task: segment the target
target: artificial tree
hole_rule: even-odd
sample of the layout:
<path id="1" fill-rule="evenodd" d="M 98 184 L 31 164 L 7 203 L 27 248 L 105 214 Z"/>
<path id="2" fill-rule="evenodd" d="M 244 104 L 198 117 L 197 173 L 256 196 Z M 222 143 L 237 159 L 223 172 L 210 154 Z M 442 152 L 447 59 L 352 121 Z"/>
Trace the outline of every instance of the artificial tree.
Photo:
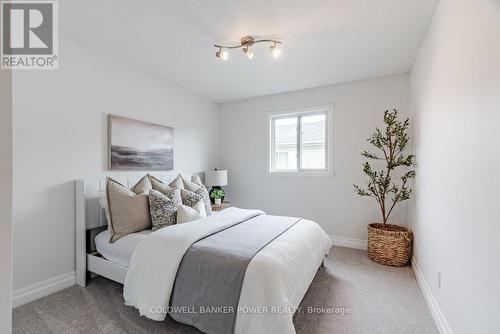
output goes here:
<path id="1" fill-rule="evenodd" d="M 379 152 L 363 151 L 362 156 L 370 160 L 384 162 L 384 168 L 378 171 L 373 168 L 371 163 L 367 160 L 363 165 L 363 172 L 369 179 L 365 189 L 354 184 L 355 191 L 358 195 L 372 197 L 378 202 L 382 214 L 383 222 L 383 227 L 390 229 L 391 226 L 387 224 L 389 217 L 397 203 L 410 199 L 412 190 L 408 184 L 409 181 L 415 177 L 415 155 L 411 154 L 404 154 L 409 142 L 408 130 L 409 126 L 409 118 L 401 122 L 398 118 L 398 112 L 395 108 L 393 111 L 385 110 L 384 117 L 385 130 L 383 131 L 376 127 L 372 135 L 366 140 Z M 406 167 L 407 169 L 399 178 L 396 173 L 400 167 Z M 393 181 L 393 177 L 398 178 L 398 182 Z"/>

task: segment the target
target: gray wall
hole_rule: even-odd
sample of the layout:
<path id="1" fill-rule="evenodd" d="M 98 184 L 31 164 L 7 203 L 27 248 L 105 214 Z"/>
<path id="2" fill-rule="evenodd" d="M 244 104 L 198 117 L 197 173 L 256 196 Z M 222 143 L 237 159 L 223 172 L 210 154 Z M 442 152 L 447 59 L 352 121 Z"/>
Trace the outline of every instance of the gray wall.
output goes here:
<path id="1" fill-rule="evenodd" d="M 103 176 L 107 169 L 107 113 L 114 114 L 171 126 L 175 129 L 175 147 L 174 170 L 189 173 L 199 172 L 216 167 L 219 158 L 217 145 L 219 116 L 218 105 L 127 64 L 61 35 L 60 48 L 60 69 L 52 71 L 19 71 L 13 75 L 14 111 L 14 222 L 13 237 L 14 289 L 22 288 L 75 270 L 75 210 L 74 179 Z"/>
<path id="2" fill-rule="evenodd" d="M 11 83 L 11 71 L 0 70 L 0 192 L 1 196 L 0 205 L 0 333 L 11 333 L 11 296 L 12 274 L 11 242 L 12 220 L 12 106 Z"/>
<path id="3" fill-rule="evenodd" d="M 365 179 L 361 171 L 363 159 L 359 152 L 369 147 L 366 139 L 372 132 L 375 126 L 382 123 L 384 109 L 399 108 L 403 117 L 408 114 L 408 74 L 399 75 L 324 87 L 223 104 L 221 108 L 222 136 L 222 167 L 227 168 L 229 175 L 228 198 L 241 207 L 261 208 L 268 213 L 304 217 L 317 221 L 330 235 L 362 241 L 366 239 L 366 224 L 380 220 L 380 214 L 375 201 L 358 197 L 353 190 L 353 183 L 364 183 Z M 285 110 L 294 108 L 329 104 L 334 104 L 333 141 L 334 177 L 304 176 L 267 176 L 266 133 L 266 111 Z M 406 223 L 400 214 L 404 207 L 394 215 L 394 223 Z"/>
<path id="4" fill-rule="evenodd" d="M 500 333 L 500 296 L 498 284 L 500 280 L 500 253 L 499 249 L 500 231 L 500 198 L 498 192 L 500 185 L 500 63 L 500 0 L 442 0 L 439 6 L 411 73 L 411 108 L 417 123 L 415 130 L 418 162 L 416 208 L 414 214 L 415 258 L 444 317 L 453 333 Z M 438 286 L 437 271 L 441 271 L 441 287 Z"/>

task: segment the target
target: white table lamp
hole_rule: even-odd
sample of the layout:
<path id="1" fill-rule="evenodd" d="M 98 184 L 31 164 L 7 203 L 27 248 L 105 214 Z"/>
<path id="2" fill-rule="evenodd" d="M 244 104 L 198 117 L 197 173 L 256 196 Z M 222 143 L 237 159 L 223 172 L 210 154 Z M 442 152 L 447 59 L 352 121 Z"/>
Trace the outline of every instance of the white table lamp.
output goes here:
<path id="1" fill-rule="evenodd" d="M 205 184 L 213 187 L 210 191 L 210 196 L 212 203 L 218 204 L 220 204 L 220 203 L 216 203 L 216 199 L 212 198 L 212 194 L 215 190 L 220 189 L 222 190 L 221 186 L 225 186 L 228 184 L 227 177 L 227 170 L 215 169 L 216 170 L 212 170 L 205 172 Z M 220 202 L 222 202 L 223 201 L 225 196 L 222 196 L 222 198 L 220 198 Z"/>

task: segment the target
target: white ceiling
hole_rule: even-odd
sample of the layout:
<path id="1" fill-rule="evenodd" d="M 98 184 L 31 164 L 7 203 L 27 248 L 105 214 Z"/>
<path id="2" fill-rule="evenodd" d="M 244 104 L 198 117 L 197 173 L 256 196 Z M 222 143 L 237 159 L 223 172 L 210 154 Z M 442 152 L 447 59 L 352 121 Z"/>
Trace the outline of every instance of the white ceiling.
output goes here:
<path id="1" fill-rule="evenodd" d="M 106 53 L 123 59 L 185 88 L 217 102 L 224 102 L 386 75 L 403 73 L 409 71 L 439 0 L 241 0 L 155 0 L 139 1 L 65 0 L 60 2 L 61 31 L 66 34 Z M 254 47 L 255 57 L 250 61 L 238 50 L 233 50 L 227 63 L 215 58 L 214 43 L 236 43 L 245 35 L 283 39 L 283 53 L 279 59 L 271 58 L 266 45 L 261 44 Z"/>

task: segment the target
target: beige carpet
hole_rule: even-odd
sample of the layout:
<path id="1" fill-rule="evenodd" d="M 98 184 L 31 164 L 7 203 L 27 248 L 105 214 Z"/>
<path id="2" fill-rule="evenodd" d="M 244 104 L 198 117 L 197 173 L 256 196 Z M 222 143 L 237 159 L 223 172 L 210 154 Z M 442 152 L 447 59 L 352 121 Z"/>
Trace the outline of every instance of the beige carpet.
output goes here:
<path id="1" fill-rule="evenodd" d="M 319 270 L 301 304 L 304 312 L 294 314 L 294 322 L 297 333 L 326 333 L 330 334 L 339 333 L 373 334 L 382 333 L 416 333 L 429 334 L 438 333 L 418 287 L 410 267 L 397 268 L 382 266 L 371 262 L 364 251 L 335 247 L 331 251 L 326 267 Z M 87 288 L 73 287 L 17 308 L 13 312 L 13 333 L 192 333 L 201 333 L 195 328 L 177 323 L 169 318 L 160 323 L 148 320 L 139 316 L 135 309 L 124 305 L 122 295 L 122 285 L 100 277 L 92 280 Z M 329 307 L 333 313 L 328 314 L 308 313 L 308 306 L 320 311 L 322 307 Z M 349 313 L 340 314 L 343 310 Z"/>

